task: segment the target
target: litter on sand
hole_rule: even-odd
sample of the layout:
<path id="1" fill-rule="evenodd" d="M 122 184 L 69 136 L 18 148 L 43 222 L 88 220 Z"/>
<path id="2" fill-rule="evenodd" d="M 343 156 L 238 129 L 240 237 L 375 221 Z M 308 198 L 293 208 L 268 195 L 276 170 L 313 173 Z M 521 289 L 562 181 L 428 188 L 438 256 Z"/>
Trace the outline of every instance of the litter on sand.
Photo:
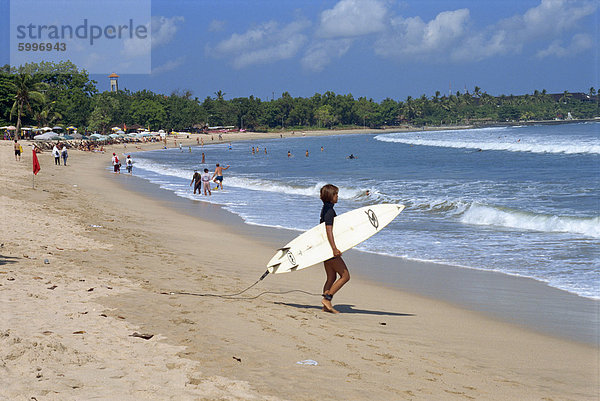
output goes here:
<path id="1" fill-rule="evenodd" d="M 306 360 L 298 361 L 297 364 L 304 365 L 308 365 L 317 366 L 318 364 L 318 362 L 313 360 L 308 359 Z"/>

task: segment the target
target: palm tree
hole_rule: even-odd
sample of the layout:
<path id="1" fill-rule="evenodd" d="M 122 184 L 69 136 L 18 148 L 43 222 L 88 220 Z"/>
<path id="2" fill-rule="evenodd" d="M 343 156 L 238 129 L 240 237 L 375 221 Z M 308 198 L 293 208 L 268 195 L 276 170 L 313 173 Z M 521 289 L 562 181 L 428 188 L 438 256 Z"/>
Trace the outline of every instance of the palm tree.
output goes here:
<path id="1" fill-rule="evenodd" d="M 10 117 L 11 121 L 15 111 L 17 114 L 17 123 L 16 127 L 15 138 L 18 139 L 19 137 L 21 126 L 21 118 L 24 114 L 25 107 L 28 111 L 33 112 L 30 102 L 32 100 L 43 104 L 45 97 L 41 91 L 45 89 L 46 85 L 45 83 L 37 82 L 33 79 L 33 76 L 27 73 L 20 73 L 15 76 L 15 81 L 10 83 L 10 85 L 14 92 L 14 98 L 15 100 L 10 113 Z"/>
<path id="2" fill-rule="evenodd" d="M 56 121 L 62 119 L 62 115 L 58 112 L 53 109 L 56 102 L 54 101 L 50 102 L 46 99 L 44 99 L 40 106 L 39 110 L 35 111 L 35 118 L 40 126 L 51 125 Z"/>
<path id="3" fill-rule="evenodd" d="M 216 91 L 218 92 L 214 92 L 218 101 L 223 101 L 226 94 L 221 90 Z"/>

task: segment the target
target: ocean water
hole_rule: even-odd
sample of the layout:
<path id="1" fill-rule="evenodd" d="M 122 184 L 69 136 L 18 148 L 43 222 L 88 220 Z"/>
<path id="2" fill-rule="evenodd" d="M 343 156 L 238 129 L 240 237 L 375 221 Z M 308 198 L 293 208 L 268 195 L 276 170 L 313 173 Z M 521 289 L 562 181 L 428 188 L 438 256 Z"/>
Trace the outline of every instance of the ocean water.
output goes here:
<path id="1" fill-rule="evenodd" d="M 360 245 L 359 250 L 415 260 L 436 262 L 468 268 L 487 270 L 537 279 L 557 288 L 589 298 L 600 299 L 600 123 L 574 123 L 570 124 L 488 128 L 483 129 L 307 137 L 296 134 L 283 138 L 210 145 L 210 137 L 204 147 L 150 151 L 134 154 L 134 174 L 182 197 L 218 204 L 241 217 L 248 224 L 286 228 L 302 231 L 318 224 L 321 205 L 319 190 L 326 182 L 340 187 L 339 201 L 336 207 L 338 214 L 364 205 L 387 202 L 405 204 L 407 209 L 379 234 Z M 215 163 L 232 166 L 225 172 L 224 191 L 213 191 L 212 197 L 194 196 L 189 185 L 194 169 L 214 169 Z M 201 164 L 202 152 L 206 158 L 206 164 Z"/>

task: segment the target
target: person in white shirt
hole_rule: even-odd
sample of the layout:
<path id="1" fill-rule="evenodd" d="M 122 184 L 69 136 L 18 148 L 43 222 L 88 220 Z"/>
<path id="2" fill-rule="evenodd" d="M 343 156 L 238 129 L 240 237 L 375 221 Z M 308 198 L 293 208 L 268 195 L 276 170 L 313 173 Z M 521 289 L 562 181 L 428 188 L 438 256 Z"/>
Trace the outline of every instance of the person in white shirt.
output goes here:
<path id="1" fill-rule="evenodd" d="M 126 167 L 127 171 L 131 176 L 132 173 L 132 168 L 133 162 L 130 155 L 127 155 L 126 163 Z"/>
<path id="2" fill-rule="evenodd" d="M 117 153 L 113 153 L 112 161 L 114 170 L 114 173 L 120 173 L 120 167 L 121 165 L 117 155 L 115 154 Z"/>
<path id="3" fill-rule="evenodd" d="M 212 195 L 210 187 L 210 184 L 211 176 L 208 169 L 206 168 L 205 167 L 204 172 L 201 176 L 201 180 L 203 188 L 204 194 L 206 197 L 208 191 L 208 195 Z"/>
<path id="4" fill-rule="evenodd" d="M 60 152 L 57 146 L 58 145 L 54 145 L 52 152 L 53 157 L 54 155 L 55 161 L 55 165 L 60 165 Z"/>

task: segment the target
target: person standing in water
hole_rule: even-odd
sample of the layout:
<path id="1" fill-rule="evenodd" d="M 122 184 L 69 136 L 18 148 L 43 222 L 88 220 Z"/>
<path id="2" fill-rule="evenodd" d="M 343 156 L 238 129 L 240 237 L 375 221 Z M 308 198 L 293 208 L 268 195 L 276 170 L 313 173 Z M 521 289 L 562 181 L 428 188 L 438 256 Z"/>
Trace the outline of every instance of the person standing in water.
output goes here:
<path id="1" fill-rule="evenodd" d="M 337 216 L 333 206 L 337 203 L 339 188 L 331 184 L 327 184 L 320 189 L 320 197 L 323 203 L 320 218 L 320 223 L 325 223 L 325 227 L 327 238 L 333 252 L 333 257 L 323 262 L 326 273 L 326 281 L 323 288 L 323 297 L 322 302 L 323 306 L 323 310 L 332 313 L 340 313 L 333 306 L 331 302 L 333 297 L 350 279 L 350 275 L 346 265 L 341 256 L 341 251 L 336 247 L 333 231 L 334 218 Z"/>
<path id="2" fill-rule="evenodd" d="M 205 196 L 209 196 L 212 195 L 210 187 L 210 181 L 211 177 L 208 169 L 206 168 L 205 167 L 204 172 L 201 176 L 202 188 L 203 191 Z"/>
<path id="3" fill-rule="evenodd" d="M 217 163 L 216 166 L 215 171 L 212 177 L 214 178 L 213 182 L 217 183 L 217 188 L 219 188 L 223 191 L 223 183 L 222 185 L 223 179 L 223 171 L 228 169 L 230 167 L 228 164 L 226 168 L 221 167 L 219 163 Z"/>
<path id="4" fill-rule="evenodd" d="M 201 193 L 201 174 L 196 170 L 194 170 L 194 173 L 192 179 L 190 183 L 190 186 L 194 185 L 193 190 L 193 192 L 195 195 L 197 190 L 200 195 Z"/>

